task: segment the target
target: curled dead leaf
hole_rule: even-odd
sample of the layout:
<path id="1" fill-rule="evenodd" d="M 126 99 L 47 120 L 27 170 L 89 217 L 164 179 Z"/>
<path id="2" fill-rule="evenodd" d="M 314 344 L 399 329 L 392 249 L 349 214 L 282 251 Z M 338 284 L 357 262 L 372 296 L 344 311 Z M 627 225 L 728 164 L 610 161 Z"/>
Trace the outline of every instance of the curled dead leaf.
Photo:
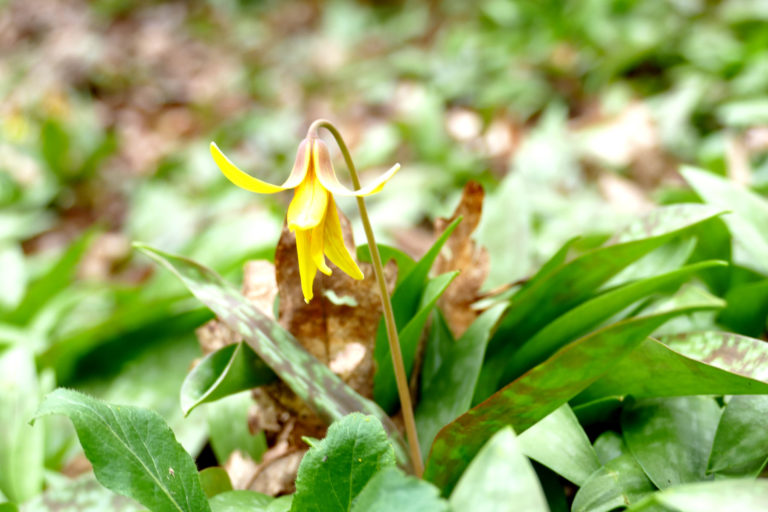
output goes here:
<path id="1" fill-rule="evenodd" d="M 459 217 L 463 218 L 435 262 L 434 269 L 437 274 L 458 270 L 461 272 L 443 294 L 438 304 L 445 315 L 451 329 L 456 337 L 460 336 L 476 318 L 478 312 L 470 306 L 480 298 L 480 289 L 488 274 L 490 262 L 488 253 L 484 248 L 478 247 L 471 237 L 481 220 L 484 191 L 479 183 L 470 181 L 465 187 L 460 202 L 450 219 L 439 218 L 435 222 L 435 233 L 438 237 L 449 224 Z"/>

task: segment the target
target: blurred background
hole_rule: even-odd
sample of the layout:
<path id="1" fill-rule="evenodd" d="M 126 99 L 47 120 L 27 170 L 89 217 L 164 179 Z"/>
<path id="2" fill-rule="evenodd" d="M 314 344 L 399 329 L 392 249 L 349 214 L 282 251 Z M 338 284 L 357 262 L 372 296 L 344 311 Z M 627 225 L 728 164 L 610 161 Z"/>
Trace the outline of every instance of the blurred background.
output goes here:
<path id="1" fill-rule="evenodd" d="M 765 0 L 401 1 L 260 1 L 0 0 L 0 345 L 23 345 L 35 356 L 39 375 L 30 389 L 41 394 L 56 385 L 76 386 L 108 400 L 151 407 L 166 417 L 189 452 L 198 453 L 216 421 L 199 410 L 183 421 L 177 399 L 180 383 L 199 350 L 193 330 L 211 316 L 168 275 L 130 249 L 136 239 L 198 260 L 238 283 L 244 260 L 271 257 L 291 193 L 258 197 L 230 185 L 217 170 L 207 150 L 212 139 L 241 167 L 266 181 L 281 182 L 289 171 L 298 145 L 311 121 L 322 116 L 338 124 L 365 179 L 400 161 L 403 169 L 369 204 L 379 238 L 418 256 L 431 240 L 433 218 L 451 213 L 465 182 L 479 180 L 488 193 L 478 240 L 489 248 L 492 265 L 488 288 L 527 276 L 565 241 L 582 233 L 585 244 L 598 243 L 619 226 L 656 205 L 692 199 L 677 172 L 680 163 L 694 164 L 768 192 L 768 4 Z M 77 442 L 64 432 L 59 443 L 45 449 L 49 467 L 61 466 Z M 341 208 L 354 220 L 354 203 L 339 200 Z"/>

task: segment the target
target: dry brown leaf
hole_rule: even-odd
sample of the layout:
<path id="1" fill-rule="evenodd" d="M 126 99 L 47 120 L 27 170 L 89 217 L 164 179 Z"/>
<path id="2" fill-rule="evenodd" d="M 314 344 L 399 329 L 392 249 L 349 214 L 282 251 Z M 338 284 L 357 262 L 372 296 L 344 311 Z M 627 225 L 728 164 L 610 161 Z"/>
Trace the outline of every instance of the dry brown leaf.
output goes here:
<path id="1" fill-rule="evenodd" d="M 294 234 L 284 227 L 275 255 L 276 272 L 280 296 L 280 307 L 279 318 L 281 325 L 293 334 L 307 350 L 327 365 L 360 394 L 367 397 L 372 397 L 373 355 L 377 327 L 381 313 L 381 306 L 372 265 L 365 263 L 359 263 L 365 279 L 358 281 L 348 276 L 329 262 L 333 272 L 330 277 L 319 273 L 314 282 L 314 298 L 309 304 L 305 304 L 301 290 Z M 351 253 L 355 254 L 351 228 L 347 219 L 339 212 L 345 242 Z M 385 276 L 390 292 L 396 280 L 396 265 L 391 261 L 385 268 Z"/>
<path id="2" fill-rule="evenodd" d="M 481 219 L 484 194 L 482 185 L 471 181 L 466 185 L 460 202 L 450 219 L 439 218 L 435 222 L 436 237 L 440 235 L 450 223 L 460 216 L 462 220 L 447 241 L 445 247 L 435 262 L 434 271 L 439 274 L 457 270 L 461 272 L 446 290 L 438 303 L 452 331 L 456 337 L 460 336 L 476 318 L 478 312 L 470 307 L 479 297 L 479 291 L 488 274 L 489 268 L 489 255 L 485 249 L 477 246 L 471 238 Z"/>

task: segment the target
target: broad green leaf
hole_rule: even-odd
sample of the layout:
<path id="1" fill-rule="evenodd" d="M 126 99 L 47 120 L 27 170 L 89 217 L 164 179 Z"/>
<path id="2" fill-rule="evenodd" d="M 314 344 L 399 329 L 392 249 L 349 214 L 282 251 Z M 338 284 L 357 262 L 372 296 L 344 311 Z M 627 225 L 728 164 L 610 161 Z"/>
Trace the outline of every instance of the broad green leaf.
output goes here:
<path id="1" fill-rule="evenodd" d="M 641 467 L 630 453 L 623 453 L 608 462 L 589 477 L 577 491 L 572 506 L 572 512 L 606 512 L 638 502 L 656 489 Z"/>
<path id="2" fill-rule="evenodd" d="M 374 475 L 358 495 L 351 508 L 351 512 L 448 512 L 448 503 L 440 497 L 438 489 L 429 483 L 406 474 L 394 467 L 389 467 L 383 469 Z"/>
<path id="3" fill-rule="evenodd" d="M 508 315 L 503 319 L 494 342 L 498 338 L 500 343 L 507 344 L 512 343 L 511 336 L 520 343 L 524 341 L 546 324 L 591 296 L 606 281 L 621 270 L 644 255 L 676 237 L 683 236 L 702 223 L 717 217 L 722 211 L 700 205 L 689 204 L 663 207 L 653 212 L 620 234 L 617 243 L 596 249 L 554 269 L 546 277 L 523 289 L 511 299 Z"/>
<path id="4" fill-rule="evenodd" d="M 765 257 L 768 252 L 768 235 L 764 229 L 768 224 L 768 201 L 757 194 L 738 184 L 701 170 L 685 166 L 680 172 L 686 180 L 706 203 L 734 212 L 723 217 L 733 235 L 735 243 L 734 260 L 768 275 L 768 263 Z"/>
<path id="5" fill-rule="evenodd" d="M 646 512 L 656 510 L 655 506 L 662 506 L 677 512 L 706 512 L 745 511 L 756 512 L 765 510 L 768 502 L 768 481 L 764 480 L 744 479 L 728 479 L 714 482 L 701 482 L 671 487 L 665 490 L 654 493 L 635 505 L 629 508 L 627 512 Z"/>
<path id="6" fill-rule="evenodd" d="M 25 503 L 20 510 L 24 512 L 51 512 L 55 511 L 100 512 L 145 512 L 146 509 L 133 500 L 115 493 L 101 485 L 91 472 L 74 480 L 64 477 L 51 483 L 45 491 Z"/>
<path id="7" fill-rule="evenodd" d="M 141 250 L 176 274 L 193 294 L 216 314 L 222 322 L 242 336 L 244 340 L 265 363 L 309 406 L 329 424 L 353 412 L 361 412 L 374 415 L 381 421 L 393 442 L 399 460 L 406 464 L 408 459 L 402 438 L 389 417 L 374 403 L 358 394 L 327 367 L 306 351 L 294 337 L 277 323 L 263 314 L 236 290 L 213 271 L 191 260 L 171 255 L 143 245 L 137 245 Z"/>
<path id="8" fill-rule="evenodd" d="M 442 247 L 462 218 L 458 218 L 449 225 L 433 245 L 396 287 L 391 296 L 392 308 L 398 333 L 402 339 L 407 328 L 409 328 L 408 337 L 419 336 L 427 317 L 419 314 L 429 303 L 437 292 L 441 294 L 444 290 L 439 290 L 440 284 L 449 284 L 442 281 L 448 275 L 455 277 L 454 273 L 436 277 L 441 281 L 427 281 L 430 270 Z M 377 328 L 374 352 L 374 359 L 377 369 L 374 379 L 374 399 L 386 411 L 391 412 L 397 401 L 397 394 L 393 384 L 395 382 L 385 323 L 383 316 Z M 404 362 L 413 357 L 409 350 L 401 346 Z"/>
<path id="9" fill-rule="evenodd" d="M 583 404 L 609 397 L 620 397 L 631 395 L 636 398 L 695 395 L 742 394 L 768 393 L 768 347 L 763 341 L 727 333 L 703 332 L 666 337 L 659 341 L 648 338 L 629 355 L 615 364 L 609 372 L 573 400 L 577 404 Z"/>
<path id="10" fill-rule="evenodd" d="M 274 501 L 274 498 L 254 491 L 242 490 L 231 490 L 213 496 L 209 501 L 212 512 L 262 512 L 266 511 L 268 506 Z"/>
<path id="11" fill-rule="evenodd" d="M 502 380 L 507 362 L 512 360 L 517 349 L 550 322 L 589 298 L 606 282 L 624 268 L 648 253 L 673 239 L 690 233 L 703 223 L 719 216 L 719 211 L 700 205 L 691 204 L 660 208 L 631 226 L 617 237 L 617 243 L 590 251 L 552 270 L 544 277 L 534 280 L 533 284 L 525 287 L 510 300 L 509 309 L 488 347 L 487 363 L 483 369 L 474 402 L 479 403 L 506 382 Z"/>
<path id="12" fill-rule="evenodd" d="M 32 428 L 27 422 L 34 414 L 40 393 L 34 358 L 26 349 L 19 347 L 0 353 L 0 419 L 0 486 L 0 491 L 11 501 L 18 503 L 24 502 L 40 492 L 43 484 L 44 440 L 45 428 Z"/>
<path id="13" fill-rule="evenodd" d="M 634 317 L 611 325 L 587 335 L 567 345 L 548 359 L 502 389 L 480 405 L 475 407 L 441 430 L 433 443 L 425 472 L 425 478 L 442 488 L 450 490 L 463 470 L 485 440 L 495 432 L 508 425 L 522 432 L 552 412 L 591 384 L 609 369 L 612 364 L 630 352 L 647 336 L 666 321 L 679 315 L 703 309 L 719 307 L 721 303 L 713 299 L 706 299 L 644 317 Z"/>
<path id="14" fill-rule="evenodd" d="M 18 507 L 14 504 L 12 503 L 6 502 L 4 503 L 0 503 L 0 512 L 18 512 Z"/>
<path id="15" fill-rule="evenodd" d="M 423 292 L 422 299 L 417 312 L 398 333 L 403 361 L 407 376 L 411 372 L 422 333 L 427 320 L 438 300 L 459 272 L 449 272 L 429 280 Z M 374 376 L 373 390 L 374 398 L 379 405 L 386 411 L 395 412 L 399 406 L 399 402 L 392 360 L 388 344 L 382 346 L 377 343 L 374 355 L 377 365 L 377 370 Z"/>
<path id="16" fill-rule="evenodd" d="M 458 340 L 446 347 L 433 377 L 423 386 L 419 403 L 415 412 L 416 422 L 422 453 L 426 453 L 439 430 L 469 409 L 490 333 L 505 309 L 505 305 L 496 305 L 479 316 Z"/>
<path id="17" fill-rule="evenodd" d="M 666 291 L 673 292 L 694 274 L 703 270 L 716 266 L 726 266 L 725 262 L 714 261 L 693 264 L 668 273 L 640 280 L 606 292 L 572 309 L 549 324 L 521 346 L 507 365 L 501 382 L 508 382 L 542 361 L 571 340 L 577 338 L 638 301 L 652 294 Z"/>
<path id="18" fill-rule="evenodd" d="M 249 411 L 254 402 L 250 391 L 245 391 L 228 397 L 206 406 L 206 410 L 210 444 L 219 463 L 224 464 L 232 453 L 237 450 L 248 456 L 255 461 L 259 461 L 267 448 L 266 440 L 263 432 L 251 433 L 248 423 Z"/>
<path id="19" fill-rule="evenodd" d="M 457 511 L 472 510 L 491 510 L 499 512 L 536 511 L 549 512 L 547 502 L 532 466 L 523 453 L 512 429 L 506 426 L 490 438 L 469 465 L 451 494 L 450 501 L 452 509 Z"/>
<path id="20" fill-rule="evenodd" d="M 753 337 L 759 337 L 765 330 L 768 317 L 768 278 L 757 282 L 752 282 L 736 286 L 730 289 L 725 296 L 726 306 L 719 314 L 717 318 L 718 323 L 729 330 Z"/>
<path id="21" fill-rule="evenodd" d="M 768 395 L 733 396 L 725 407 L 717 429 L 709 459 L 707 472 L 712 474 L 735 477 L 757 476 L 762 470 L 768 460 Z"/>
<path id="22" fill-rule="evenodd" d="M 29 322 L 37 311 L 51 298 L 69 286 L 75 277 L 78 265 L 82 257 L 94 238 L 95 231 L 90 229 L 73 242 L 63 253 L 56 262 L 46 273 L 29 283 L 24 297 L 12 313 L 7 316 L 6 320 L 11 323 L 23 325 Z"/>
<path id="23" fill-rule="evenodd" d="M 296 483 L 296 489 L 291 510 L 298 512 L 320 512 L 349 511 L 355 498 L 377 472 L 386 467 L 393 467 L 395 463 L 394 451 L 381 424 L 375 417 L 353 413 L 332 424 L 323 440 L 314 444 L 303 458 L 299 468 Z"/>
<path id="24" fill-rule="evenodd" d="M 202 489 L 206 496 L 210 498 L 222 493 L 234 490 L 228 474 L 222 467 L 216 466 L 206 468 L 199 472 L 199 477 Z"/>
<path id="25" fill-rule="evenodd" d="M 437 308 L 434 312 L 429 330 L 427 336 L 425 352 L 421 370 L 421 388 L 422 390 L 432 383 L 439 369 L 450 352 L 451 352 L 456 341 L 441 311 Z"/>
<path id="26" fill-rule="evenodd" d="M 27 284 L 27 279 L 25 262 L 23 253 L 20 246 L 16 244 L 0 244 L 0 284 L 0 310 L 5 309 L 14 309 L 19 303 L 24 295 Z"/>
<path id="27" fill-rule="evenodd" d="M 564 404 L 518 436 L 518 442 L 523 453 L 530 458 L 549 468 L 565 478 L 579 486 L 583 485 L 590 475 L 600 468 L 597 456 L 586 434 L 568 404 Z"/>
<path id="28" fill-rule="evenodd" d="M 707 462 L 717 426 L 720 418 L 721 411 L 715 400 L 709 397 L 694 396 L 656 399 L 643 399 L 625 406 L 621 418 L 623 436 L 627 446 L 637 461 L 654 484 L 661 489 L 684 483 L 690 483 L 706 479 Z"/>
<path id="29" fill-rule="evenodd" d="M 413 269 L 416 263 L 408 254 L 396 248 L 383 244 L 377 244 L 383 265 L 393 259 L 397 265 L 397 281 L 396 285 L 399 285 L 403 280 Z M 357 257 L 359 261 L 367 262 L 371 263 L 371 254 L 367 243 L 357 247 Z"/>
<path id="30" fill-rule="evenodd" d="M 291 509 L 292 503 L 294 496 L 293 494 L 290 495 L 282 496 L 275 499 L 266 507 L 265 512 L 289 512 Z"/>
<path id="31" fill-rule="evenodd" d="M 102 485 L 120 494 L 133 498 L 154 512 L 177 511 L 201 512 L 210 510 L 207 500 L 202 490 L 194 462 L 181 446 L 162 418 L 152 411 L 128 406 L 115 406 L 96 400 L 76 391 L 60 388 L 46 396 L 35 416 L 37 418 L 51 414 L 62 414 L 68 416 L 73 423 L 87 458 L 93 465 L 96 477 Z"/>
<path id="32" fill-rule="evenodd" d="M 593 447 L 600 464 L 603 465 L 625 453 L 628 453 L 628 450 L 621 435 L 613 431 L 609 430 L 599 435 L 595 441 Z"/>
<path id="33" fill-rule="evenodd" d="M 399 331 L 403 329 L 405 325 L 414 315 L 418 309 L 429 273 L 444 244 L 462 219 L 458 218 L 448 226 L 427 252 L 404 277 L 402 282 L 396 287 L 391 297 L 395 319 Z M 382 320 L 377 333 L 377 346 L 379 342 L 379 335 L 383 335 L 382 341 L 386 344 L 386 334 L 385 327 Z"/>
<path id="34" fill-rule="evenodd" d="M 267 384 L 278 378 L 274 373 L 254 352 L 246 343 L 240 343 L 228 345 L 206 356 L 189 372 L 182 385 L 180 400 L 182 409 L 186 417 L 197 405 L 214 401 L 233 394 Z"/>

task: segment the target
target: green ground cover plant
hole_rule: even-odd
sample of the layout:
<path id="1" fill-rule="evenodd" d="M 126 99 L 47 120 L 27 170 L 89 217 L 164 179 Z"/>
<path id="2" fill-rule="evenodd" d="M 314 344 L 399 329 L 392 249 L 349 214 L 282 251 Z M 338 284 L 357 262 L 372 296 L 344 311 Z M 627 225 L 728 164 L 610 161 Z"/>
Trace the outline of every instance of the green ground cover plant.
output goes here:
<path id="1" fill-rule="evenodd" d="M 759 2 L 637 1 L 327 2 L 0 2 L 0 353 L 0 511 L 538 511 L 605 512 L 612 511 L 719 512 L 768 510 L 768 344 L 768 237 L 765 10 Z"/>

